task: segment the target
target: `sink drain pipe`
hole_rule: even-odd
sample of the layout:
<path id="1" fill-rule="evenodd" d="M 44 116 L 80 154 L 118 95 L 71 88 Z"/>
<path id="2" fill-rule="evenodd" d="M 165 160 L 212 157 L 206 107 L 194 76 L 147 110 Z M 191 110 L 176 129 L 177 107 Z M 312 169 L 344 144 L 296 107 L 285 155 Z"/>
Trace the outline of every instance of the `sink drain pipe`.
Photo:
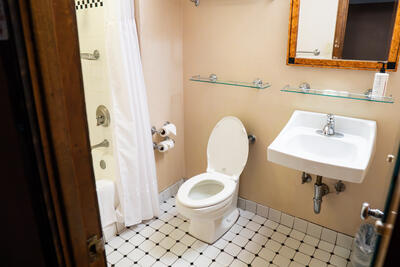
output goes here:
<path id="1" fill-rule="evenodd" d="M 315 214 L 319 214 L 321 210 L 322 198 L 324 196 L 328 194 L 329 192 L 329 188 L 326 184 L 322 183 L 322 176 L 317 176 L 316 183 L 315 181 L 314 188 L 314 196 L 313 200 L 314 204 L 314 212 Z"/>

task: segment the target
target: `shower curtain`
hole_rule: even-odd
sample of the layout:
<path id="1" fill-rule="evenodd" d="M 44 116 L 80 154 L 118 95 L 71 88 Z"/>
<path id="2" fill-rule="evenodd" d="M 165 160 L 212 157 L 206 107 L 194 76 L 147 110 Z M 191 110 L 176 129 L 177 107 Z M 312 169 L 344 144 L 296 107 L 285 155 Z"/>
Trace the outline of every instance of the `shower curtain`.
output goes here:
<path id="1" fill-rule="evenodd" d="M 159 203 L 154 155 L 152 143 L 151 130 L 146 92 L 134 15 L 134 0 L 123 0 L 113 1 L 109 0 L 105 6 L 105 26 L 106 54 L 112 103 L 112 115 L 111 121 L 113 133 L 113 149 L 116 162 L 116 182 L 120 204 L 117 211 L 119 221 L 123 222 L 127 227 L 159 215 Z"/>

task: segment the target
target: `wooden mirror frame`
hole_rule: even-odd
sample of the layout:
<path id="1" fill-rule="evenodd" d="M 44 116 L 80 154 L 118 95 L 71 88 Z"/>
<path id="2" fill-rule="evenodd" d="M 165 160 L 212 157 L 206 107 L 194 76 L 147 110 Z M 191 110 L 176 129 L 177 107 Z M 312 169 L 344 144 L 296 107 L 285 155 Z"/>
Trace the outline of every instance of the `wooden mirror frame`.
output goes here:
<path id="1" fill-rule="evenodd" d="M 289 34 L 288 39 L 287 65 L 307 66 L 314 67 L 347 69 L 364 70 L 380 70 L 382 67 L 382 61 L 356 60 L 324 59 L 296 58 L 299 16 L 300 0 L 290 0 Z M 400 39 L 400 4 L 398 4 L 396 14 L 389 53 L 387 61 L 383 61 L 385 64 L 385 70 L 394 72 L 397 71 L 399 57 Z"/>

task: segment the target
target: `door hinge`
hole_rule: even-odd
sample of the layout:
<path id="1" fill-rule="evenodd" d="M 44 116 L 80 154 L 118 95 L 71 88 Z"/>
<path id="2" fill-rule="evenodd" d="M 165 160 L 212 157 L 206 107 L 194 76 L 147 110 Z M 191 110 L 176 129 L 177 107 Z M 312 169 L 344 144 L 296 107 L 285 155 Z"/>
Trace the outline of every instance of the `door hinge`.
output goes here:
<path id="1" fill-rule="evenodd" d="M 103 238 L 98 238 L 97 234 L 93 236 L 91 236 L 87 241 L 88 250 L 88 254 L 90 262 L 93 262 L 97 260 L 102 254 L 104 250 L 104 242 Z"/>

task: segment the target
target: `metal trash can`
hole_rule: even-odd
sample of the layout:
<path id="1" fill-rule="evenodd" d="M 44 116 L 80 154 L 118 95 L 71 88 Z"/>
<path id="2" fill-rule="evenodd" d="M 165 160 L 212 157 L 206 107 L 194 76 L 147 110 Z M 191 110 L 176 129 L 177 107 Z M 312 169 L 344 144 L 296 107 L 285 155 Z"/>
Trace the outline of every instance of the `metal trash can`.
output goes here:
<path id="1" fill-rule="evenodd" d="M 374 225 L 367 223 L 361 225 L 355 237 L 355 240 L 351 257 L 351 262 L 354 267 L 368 267 L 370 266 L 375 249 L 377 237 L 377 233 L 375 231 Z"/>

